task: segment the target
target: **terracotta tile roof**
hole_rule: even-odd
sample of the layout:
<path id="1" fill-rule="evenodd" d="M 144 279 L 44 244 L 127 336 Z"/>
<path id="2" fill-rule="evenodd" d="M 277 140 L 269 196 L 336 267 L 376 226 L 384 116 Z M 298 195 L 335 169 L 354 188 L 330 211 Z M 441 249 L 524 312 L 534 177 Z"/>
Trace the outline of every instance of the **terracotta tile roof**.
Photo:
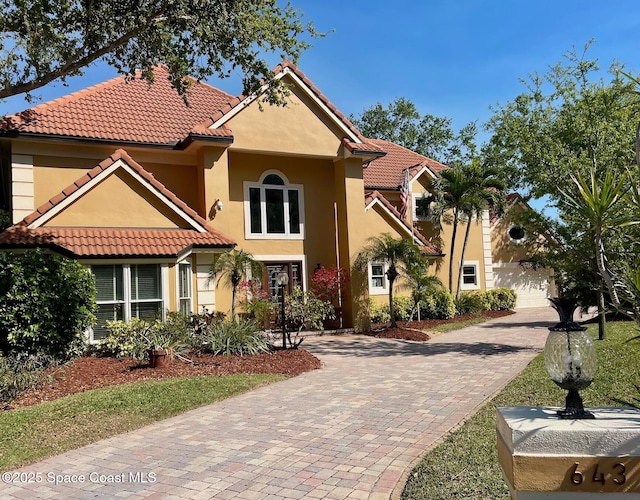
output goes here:
<path id="1" fill-rule="evenodd" d="M 228 248 L 232 246 L 228 239 L 215 232 L 200 233 L 194 230 L 185 229 L 173 230 L 146 229 L 76 228 L 56 228 L 42 227 L 28 230 L 26 223 L 21 222 L 0 233 L 0 248 L 11 248 L 15 249 L 41 247 L 45 247 L 62 254 L 77 258 L 118 257 L 176 257 L 189 248 Z"/>
<path id="2" fill-rule="evenodd" d="M 414 175 L 424 167 L 428 168 L 435 176 L 448 167 L 441 163 L 426 157 L 394 143 L 388 141 L 375 139 L 367 139 L 367 142 L 388 153 L 383 157 L 372 160 L 364 170 L 364 183 L 366 189 L 398 189 L 402 184 L 405 169 L 410 168 L 410 175 Z"/>
<path id="3" fill-rule="evenodd" d="M 234 241 L 216 229 L 209 226 L 206 221 L 136 162 L 125 151 L 120 149 L 17 224 L 0 233 L 0 248 L 25 248 L 43 246 L 64 254 L 76 257 L 94 257 L 153 256 L 174 257 L 191 247 L 196 248 L 210 248 L 231 247 L 235 245 Z M 43 216 L 62 204 L 82 187 L 92 182 L 118 160 L 124 161 L 149 184 L 148 189 L 158 191 L 201 228 L 194 225 L 192 229 L 103 228 L 83 227 L 66 228 L 50 227 L 40 227 L 47 220 Z"/>
<path id="4" fill-rule="evenodd" d="M 225 106 L 234 97 L 209 85 L 194 80 L 188 95 L 188 107 L 167 80 L 167 68 L 160 66 L 155 69 L 155 82 L 150 87 L 145 80 L 138 78 L 131 80 L 119 77 L 37 106 L 28 110 L 6 117 L 0 121 L 0 134 L 35 134 L 47 136 L 61 136 L 82 139 L 170 146 L 175 146 L 188 137 L 191 131 Z M 224 134 L 230 134 L 227 128 Z"/>
<path id="5" fill-rule="evenodd" d="M 398 223 L 402 225 L 416 237 L 423 245 L 424 252 L 432 256 L 443 256 L 443 251 L 432 244 L 416 229 L 406 222 L 398 211 L 382 194 L 375 190 L 370 192 L 365 192 L 365 206 L 369 206 L 372 202 L 376 200 L 383 204 L 395 217 Z"/>
<path id="6" fill-rule="evenodd" d="M 342 142 L 347 149 L 354 154 L 379 157 L 386 155 L 386 151 L 381 150 L 381 148 L 373 144 L 365 142 L 361 143 L 352 142 L 345 138 L 343 138 Z"/>

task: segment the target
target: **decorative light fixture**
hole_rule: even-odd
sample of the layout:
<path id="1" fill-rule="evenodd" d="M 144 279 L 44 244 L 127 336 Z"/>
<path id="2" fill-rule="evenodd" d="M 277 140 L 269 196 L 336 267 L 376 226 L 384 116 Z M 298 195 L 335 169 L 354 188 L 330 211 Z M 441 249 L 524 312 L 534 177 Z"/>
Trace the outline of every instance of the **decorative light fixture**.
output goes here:
<path id="1" fill-rule="evenodd" d="M 276 276 L 276 284 L 280 287 L 281 295 L 281 311 L 282 333 L 283 350 L 286 350 L 286 331 L 285 308 L 285 295 L 284 290 L 289 281 L 289 277 L 287 272 L 281 270 Z"/>
<path id="2" fill-rule="evenodd" d="M 590 336 L 586 332 L 586 328 L 579 325 L 573 321 L 573 314 L 577 306 L 577 300 L 569 298 L 550 298 L 551 303 L 560 316 L 560 322 L 554 326 L 549 328 L 550 332 L 545 344 L 544 353 L 545 365 L 552 380 L 560 387 L 568 391 L 565 408 L 556 412 L 561 419 L 591 419 L 595 418 L 593 414 L 585 410 L 582 399 L 578 391 L 586 388 L 592 383 L 597 368 L 595 348 Z"/>
<path id="3" fill-rule="evenodd" d="M 213 220 L 216 216 L 218 211 L 222 211 L 223 209 L 223 203 L 220 199 L 216 199 L 212 205 L 210 210 L 208 214 L 209 220 Z"/>

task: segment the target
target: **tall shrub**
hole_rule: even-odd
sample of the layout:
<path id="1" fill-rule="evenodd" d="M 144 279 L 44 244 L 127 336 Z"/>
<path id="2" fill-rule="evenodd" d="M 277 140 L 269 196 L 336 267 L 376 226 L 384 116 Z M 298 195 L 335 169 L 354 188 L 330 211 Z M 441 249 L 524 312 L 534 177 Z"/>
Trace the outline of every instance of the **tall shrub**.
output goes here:
<path id="1" fill-rule="evenodd" d="M 95 284 L 92 274 L 78 262 L 58 255 L 48 254 L 40 250 L 31 250 L 21 254 L 11 254 L 0 251 L 0 351 L 5 352 L 42 353 L 58 359 L 66 359 L 82 346 L 84 339 L 84 331 L 95 322 Z"/>
<path id="2" fill-rule="evenodd" d="M 437 290 L 420 302 L 420 313 L 422 319 L 450 319 L 454 317 L 456 312 L 456 308 L 452 294 L 446 289 Z"/>
<path id="3" fill-rule="evenodd" d="M 497 288 L 495 289 L 487 290 L 486 293 L 490 306 L 490 310 L 510 310 L 515 309 L 517 298 L 517 294 L 514 289 L 504 288 Z"/>

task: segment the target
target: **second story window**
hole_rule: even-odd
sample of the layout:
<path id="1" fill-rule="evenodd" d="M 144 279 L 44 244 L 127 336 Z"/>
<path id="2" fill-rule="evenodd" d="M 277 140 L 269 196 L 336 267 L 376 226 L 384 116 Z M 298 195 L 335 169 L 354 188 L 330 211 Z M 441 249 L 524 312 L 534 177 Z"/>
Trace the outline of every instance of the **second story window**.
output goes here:
<path id="1" fill-rule="evenodd" d="M 304 224 L 303 217 L 302 186 L 289 184 L 282 174 L 270 172 L 263 176 L 259 184 L 245 183 L 245 231 L 247 239 L 302 239 Z"/>

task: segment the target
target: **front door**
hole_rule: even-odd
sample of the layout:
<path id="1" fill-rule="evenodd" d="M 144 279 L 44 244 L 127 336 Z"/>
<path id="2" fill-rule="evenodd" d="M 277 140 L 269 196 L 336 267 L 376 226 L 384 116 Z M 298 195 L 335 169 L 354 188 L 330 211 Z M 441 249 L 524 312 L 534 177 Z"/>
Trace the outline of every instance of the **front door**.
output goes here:
<path id="1" fill-rule="evenodd" d="M 280 292 L 277 282 L 277 277 L 280 272 L 286 272 L 290 278 L 288 284 L 285 288 L 285 292 L 289 293 L 293 286 L 301 286 L 301 262 L 297 261 L 292 262 L 265 262 L 265 270 L 263 276 L 263 285 L 265 289 L 269 291 L 270 295 L 278 297 Z"/>

